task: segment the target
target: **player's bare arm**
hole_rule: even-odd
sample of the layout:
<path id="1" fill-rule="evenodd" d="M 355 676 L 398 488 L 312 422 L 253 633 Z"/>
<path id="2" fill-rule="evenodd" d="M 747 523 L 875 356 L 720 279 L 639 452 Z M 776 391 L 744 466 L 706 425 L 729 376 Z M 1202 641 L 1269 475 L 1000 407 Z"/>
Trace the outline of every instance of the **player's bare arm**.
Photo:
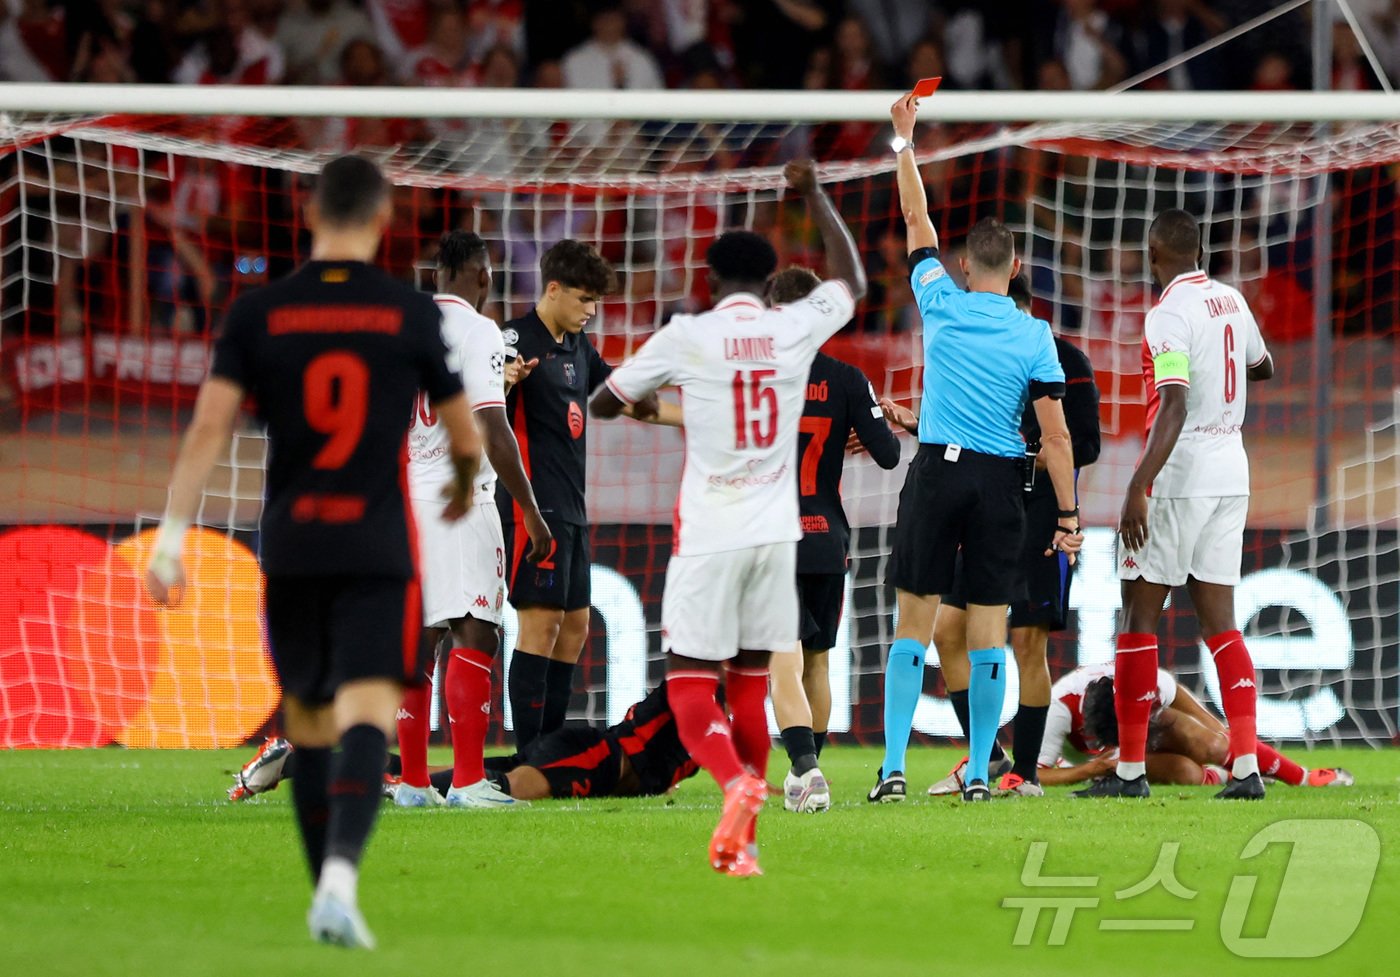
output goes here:
<path id="1" fill-rule="evenodd" d="M 625 403 L 608 387 L 604 385 L 599 387 L 589 402 L 589 412 L 591 416 L 600 419 L 615 419 L 631 407 Z"/>
<path id="2" fill-rule="evenodd" d="M 482 451 L 482 441 L 480 432 L 469 408 L 465 393 L 459 393 L 442 401 L 433 404 L 433 409 L 446 428 L 456 476 L 455 482 L 444 491 L 448 503 L 443 512 L 443 518 L 450 522 L 460 519 L 470 510 L 472 504 L 473 484 L 479 468 Z"/>
<path id="3" fill-rule="evenodd" d="M 216 463 L 226 450 L 245 396 L 241 386 L 222 377 L 211 376 L 200 388 L 191 423 L 182 442 L 172 474 L 167 507 L 146 573 L 146 584 L 149 593 L 157 602 L 169 606 L 178 606 L 182 599 L 185 581 L 182 553 L 184 536 L 196 516 L 204 486 Z"/>
<path id="4" fill-rule="evenodd" d="M 897 155 L 897 179 L 901 208 L 906 226 L 906 249 L 911 254 L 923 248 L 937 248 L 939 244 L 937 233 L 928 212 L 927 196 L 914 155 L 912 143 L 919 99 L 912 92 L 900 98 L 890 109 L 896 138 L 905 140 Z"/>
<path id="5" fill-rule="evenodd" d="M 1194 719 L 1208 729 L 1221 734 L 1227 734 L 1228 730 L 1224 723 L 1207 709 L 1203 705 L 1188 689 L 1178 686 L 1177 691 L 1172 703 L 1164 712 L 1178 712 Z"/>
<path id="6" fill-rule="evenodd" d="M 1045 555 L 1050 555 L 1057 550 L 1068 553 L 1070 562 L 1074 562 L 1083 540 L 1075 498 L 1073 449 L 1061 402 L 1053 397 L 1046 396 L 1034 400 L 1033 405 L 1041 431 L 1041 452 L 1057 498 L 1057 505 L 1062 514 Z M 1072 512 L 1073 516 L 1063 515 Z"/>
<path id="7" fill-rule="evenodd" d="M 485 454 L 500 481 L 521 509 L 526 530 L 532 544 L 525 558 L 536 563 L 547 556 L 551 549 L 552 533 L 540 512 L 533 488 L 524 470 L 518 443 L 507 419 L 505 408 L 501 406 L 479 408 L 474 414 L 483 433 Z"/>
<path id="8" fill-rule="evenodd" d="M 1271 352 L 1266 351 L 1262 360 L 1247 367 L 1246 376 L 1249 381 L 1265 381 L 1271 379 L 1275 373 L 1275 367 Z"/>
<path id="9" fill-rule="evenodd" d="M 867 279 L 857 246 L 850 231 L 836 209 L 833 201 L 819 183 L 814 164 L 809 160 L 798 160 L 787 163 L 783 171 L 789 187 L 802 194 L 821 237 L 827 259 L 829 277 L 843 282 L 857 302 L 867 293 Z"/>
<path id="10" fill-rule="evenodd" d="M 1068 767 L 1040 767 L 1037 772 L 1037 778 L 1043 786 L 1063 786 L 1081 783 L 1112 772 L 1116 763 L 1116 752 L 1111 751 L 1078 764 Z"/>
<path id="11" fill-rule="evenodd" d="M 1147 492 L 1174 449 L 1184 425 L 1187 409 L 1187 387 L 1181 384 L 1162 384 L 1158 389 L 1159 405 L 1143 454 L 1130 480 L 1120 516 L 1119 533 L 1126 548 L 1135 551 L 1141 549 L 1148 539 L 1147 520 L 1148 515 Z"/>

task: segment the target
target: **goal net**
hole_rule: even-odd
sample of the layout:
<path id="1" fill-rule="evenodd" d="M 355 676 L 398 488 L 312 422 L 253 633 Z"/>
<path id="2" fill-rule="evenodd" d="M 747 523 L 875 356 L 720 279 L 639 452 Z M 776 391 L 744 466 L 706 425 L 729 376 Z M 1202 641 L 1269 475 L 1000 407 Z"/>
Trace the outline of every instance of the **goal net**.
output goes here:
<path id="1" fill-rule="evenodd" d="M 589 328 L 605 359 L 617 364 L 676 312 L 707 307 L 704 250 L 721 230 L 742 225 L 767 235 L 786 264 L 825 265 L 802 202 L 782 193 L 781 162 L 811 154 L 864 252 L 871 293 L 827 351 L 862 368 L 880 394 L 909 405 L 921 390 L 920 323 L 910 296 L 883 96 L 711 96 L 579 102 L 577 93 L 502 93 L 488 101 L 455 94 L 452 117 L 423 117 L 425 93 L 374 94 L 377 115 L 365 116 L 364 93 L 320 91 L 313 109 L 266 91 L 226 114 L 0 113 L 0 602 L 0 746 L 233 746 L 274 727 L 278 696 L 258 621 L 257 523 L 266 440 L 253 426 L 241 430 L 208 490 L 191 544 L 191 599 L 178 612 L 155 609 L 139 582 L 176 448 L 222 312 L 239 293 L 285 274 L 308 255 L 301 212 L 311 176 L 329 156 L 354 148 L 380 159 L 395 181 L 395 217 L 379 259 L 392 273 L 428 289 L 436 239 L 445 229 L 470 228 L 490 242 L 497 275 L 488 313 L 502 321 L 527 311 L 539 290 L 538 256 L 563 236 L 591 241 L 618 268 L 620 284 Z M 1158 210 L 1182 206 L 1203 219 L 1209 272 L 1244 290 L 1273 350 L 1279 376 L 1249 389 L 1253 494 L 1237 608 L 1260 673 L 1260 734 L 1284 740 L 1390 742 L 1400 707 L 1400 548 L 1397 544 L 1396 332 L 1400 317 L 1400 123 L 1332 120 L 1339 102 L 1293 102 L 1296 119 L 1267 96 L 1233 103 L 1219 122 L 1170 121 L 1182 108 L 1148 96 L 1100 97 L 1078 122 L 1065 101 L 946 95 L 927 102 L 915 143 L 951 269 L 969 225 L 992 214 L 1016 230 L 1039 314 L 1090 356 L 1102 395 L 1103 454 L 1079 479 L 1088 539 L 1073 590 L 1070 629 L 1052 641 L 1052 671 L 1110 659 L 1119 601 L 1112 536 L 1124 485 L 1143 441 L 1142 322 L 1154 294 L 1145 266 L 1144 229 Z M 588 436 L 594 618 L 570 716 L 612 722 L 660 676 L 659 606 L 683 450 L 677 432 L 625 422 L 592 425 Z M 883 579 L 904 465 L 887 474 L 859 455 L 850 459 L 842 488 L 855 531 L 843 625 L 832 663 L 835 740 L 879 738 L 883 657 L 893 634 L 893 596 Z M 1193 616 L 1182 599 L 1166 615 L 1162 662 L 1205 699 L 1219 699 Z M 934 738 L 957 732 L 937 667 L 929 668 L 915 728 Z M 209 89 L 160 97 L 232 99 Z M 1191 110 L 1209 117 L 1218 102 L 1201 98 Z"/>

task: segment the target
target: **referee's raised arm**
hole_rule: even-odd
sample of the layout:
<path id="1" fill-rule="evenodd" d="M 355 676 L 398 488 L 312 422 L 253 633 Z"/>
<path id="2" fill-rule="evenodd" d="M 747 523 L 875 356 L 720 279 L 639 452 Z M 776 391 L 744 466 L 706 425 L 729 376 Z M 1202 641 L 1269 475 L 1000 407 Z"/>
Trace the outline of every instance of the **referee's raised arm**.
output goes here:
<path id="1" fill-rule="evenodd" d="M 891 144 L 897 156 L 897 180 L 901 208 L 906 226 L 907 253 L 911 255 L 924 248 L 938 249 L 939 243 L 938 236 L 928 212 L 927 197 L 913 152 L 913 135 L 918 98 L 911 93 L 904 96 L 891 107 L 891 114 L 895 135 Z"/>

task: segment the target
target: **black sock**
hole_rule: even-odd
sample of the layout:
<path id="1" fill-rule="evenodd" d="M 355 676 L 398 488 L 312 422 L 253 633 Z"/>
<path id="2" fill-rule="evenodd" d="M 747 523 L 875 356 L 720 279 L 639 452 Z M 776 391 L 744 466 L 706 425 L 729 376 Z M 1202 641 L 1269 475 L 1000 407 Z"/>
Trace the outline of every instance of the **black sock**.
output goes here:
<path id="1" fill-rule="evenodd" d="M 523 753 L 525 749 L 540 733 L 546 697 L 546 680 L 550 659 L 518 650 L 512 657 L 507 678 L 508 694 L 511 707 L 517 751 Z"/>
<path id="2" fill-rule="evenodd" d="M 575 664 L 556 660 L 549 660 L 547 668 L 545 694 L 545 704 L 540 728 L 541 736 L 553 732 L 563 726 L 572 694 L 572 686 Z"/>
<path id="3" fill-rule="evenodd" d="M 1029 706 L 1020 704 L 1014 719 L 1013 730 L 1013 750 L 1014 762 L 1013 771 L 1027 781 L 1035 782 L 1037 778 L 1038 758 L 1042 744 L 1049 706 Z"/>
<path id="4" fill-rule="evenodd" d="M 328 792 L 332 752 L 330 748 L 312 748 L 298 747 L 291 756 L 297 759 L 297 774 L 292 781 L 293 804 L 305 854 L 314 884 L 319 880 L 320 870 L 325 856 L 328 820 L 330 814 Z"/>
<path id="5" fill-rule="evenodd" d="M 387 758 L 386 765 L 386 773 L 397 778 L 402 775 L 402 764 L 401 757 L 395 753 L 390 753 Z"/>
<path id="6" fill-rule="evenodd" d="M 816 749 L 816 753 L 819 759 L 826 744 L 828 733 L 824 731 L 814 733 L 814 738 Z"/>
<path id="7" fill-rule="evenodd" d="M 440 793 L 445 796 L 452 786 L 453 776 L 454 771 L 451 767 L 437 772 L 430 773 L 429 778 L 430 785 Z"/>
<path id="8" fill-rule="evenodd" d="M 487 774 L 487 779 L 497 787 L 503 793 L 510 794 L 510 786 L 508 778 L 505 773 L 497 773 L 495 774 Z"/>
<path id="9" fill-rule="evenodd" d="M 283 762 L 280 777 L 278 782 L 279 784 L 283 781 L 294 779 L 298 760 L 298 755 L 300 751 L 294 747 L 288 754 Z"/>
<path id="10" fill-rule="evenodd" d="M 357 865 L 373 828 L 380 806 L 387 750 L 387 738 L 382 730 L 367 724 L 359 724 L 345 731 L 340 740 L 340 747 L 331 764 L 330 794 L 330 817 L 326 839 L 326 856 L 344 858 Z"/>
<path id="11" fill-rule="evenodd" d="M 801 776 L 817 766 L 817 750 L 813 730 L 806 726 L 796 726 L 781 730 L 780 734 L 794 774 Z"/>
<path id="12" fill-rule="evenodd" d="M 955 691 L 949 691 L 948 697 L 953 707 L 963 733 L 964 739 L 968 739 L 969 719 L 968 690 L 964 689 Z M 998 741 L 994 740 L 990 760 L 995 764 L 1005 759 L 1005 753 Z"/>

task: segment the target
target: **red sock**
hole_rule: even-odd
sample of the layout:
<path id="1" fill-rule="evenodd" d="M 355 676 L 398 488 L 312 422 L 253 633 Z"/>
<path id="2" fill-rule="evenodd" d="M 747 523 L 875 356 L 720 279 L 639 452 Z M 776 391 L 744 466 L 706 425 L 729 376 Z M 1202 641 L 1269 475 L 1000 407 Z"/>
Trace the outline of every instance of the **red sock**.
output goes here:
<path id="1" fill-rule="evenodd" d="M 1257 752 L 1256 715 L 1257 692 L 1253 664 L 1240 632 L 1235 630 L 1208 637 L 1206 643 L 1214 659 L 1229 735 L 1231 755 L 1236 758 Z"/>
<path id="2" fill-rule="evenodd" d="M 453 750 L 453 787 L 461 787 L 477 783 L 484 778 L 483 760 L 484 746 L 489 724 L 490 677 L 493 656 L 485 652 L 473 649 L 453 648 L 449 656 L 445 682 L 445 697 L 449 715 Z"/>
<path id="3" fill-rule="evenodd" d="M 397 717 L 397 733 L 402 767 L 401 778 L 404 783 L 416 787 L 430 787 L 427 765 L 427 755 L 430 732 L 431 685 L 425 683 L 420 686 L 406 688 Z"/>
<path id="4" fill-rule="evenodd" d="M 1114 696 L 1119 730 L 1119 761 L 1131 763 L 1145 763 L 1147 735 L 1150 715 L 1157 686 L 1158 650 L 1156 635 L 1141 633 L 1120 633 L 1116 639 Z"/>
<path id="5" fill-rule="evenodd" d="M 767 669 L 750 669 L 726 667 L 726 701 L 731 713 L 735 746 L 738 758 L 761 778 L 766 777 L 767 764 L 772 748 L 772 742 L 768 727 L 765 705 L 768 689 L 769 673 Z"/>
<path id="6" fill-rule="evenodd" d="M 1300 765 L 1284 756 L 1270 746 L 1262 742 L 1256 742 L 1256 753 L 1261 775 L 1275 777 L 1291 786 L 1301 786 L 1304 782 L 1307 772 Z"/>
<path id="7" fill-rule="evenodd" d="M 722 789 L 744 773 L 735 748 L 730 726 L 716 700 L 718 675 L 706 672 L 677 672 L 667 676 L 667 692 L 670 708 L 676 719 L 677 730 L 682 743 L 695 761 L 713 776 Z"/>

